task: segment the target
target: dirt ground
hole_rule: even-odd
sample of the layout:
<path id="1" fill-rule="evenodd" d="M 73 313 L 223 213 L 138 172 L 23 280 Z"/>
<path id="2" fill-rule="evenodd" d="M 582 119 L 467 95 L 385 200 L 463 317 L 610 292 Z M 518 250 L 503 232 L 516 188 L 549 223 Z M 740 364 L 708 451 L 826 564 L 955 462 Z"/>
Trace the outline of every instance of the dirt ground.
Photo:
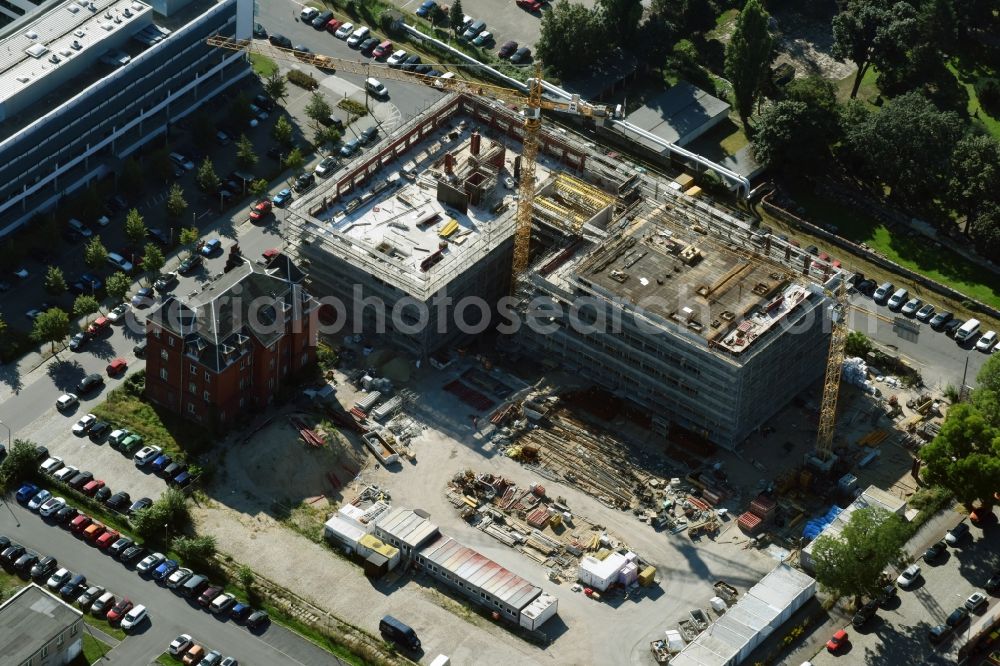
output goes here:
<path id="1" fill-rule="evenodd" d="M 234 507 L 246 513 L 269 512 L 282 516 L 301 503 L 317 507 L 329 507 L 340 502 L 342 490 L 358 473 L 370 458 L 355 437 L 346 435 L 329 421 L 296 409 L 289 409 L 278 414 L 259 430 L 232 445 L 218 461 L 218 476 L 213 487 L 225 487 L 228 496 L 225 503 L 231 504 L 239 497 L 239 503 Z M 291 418 L 296 419 L 325 439 L 324 446 L 311 446 L 305 442 Z"/>

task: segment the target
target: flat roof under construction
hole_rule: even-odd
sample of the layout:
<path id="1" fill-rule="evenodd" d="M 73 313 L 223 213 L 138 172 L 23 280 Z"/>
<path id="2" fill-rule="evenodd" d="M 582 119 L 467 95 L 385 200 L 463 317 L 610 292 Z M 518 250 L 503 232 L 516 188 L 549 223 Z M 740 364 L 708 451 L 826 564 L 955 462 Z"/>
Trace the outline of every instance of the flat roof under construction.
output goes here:
<path id="1" fill-rule="evenodd" d="M 619 297 L 649 313 L 671 321 L 733 353 L 743 352 L 758 338 L 780 321 L 809 296 L 809 289 L 795 282 L 793 269 L 781 270 L 754 257 L 751 253 L 727 246 L 706 234 L 700 227 L 675 219 L 667 207 L 660 206 L 615 241 L 602 245 L 582 261 L 575 272 L 578 279 L 608 294 Z"/>

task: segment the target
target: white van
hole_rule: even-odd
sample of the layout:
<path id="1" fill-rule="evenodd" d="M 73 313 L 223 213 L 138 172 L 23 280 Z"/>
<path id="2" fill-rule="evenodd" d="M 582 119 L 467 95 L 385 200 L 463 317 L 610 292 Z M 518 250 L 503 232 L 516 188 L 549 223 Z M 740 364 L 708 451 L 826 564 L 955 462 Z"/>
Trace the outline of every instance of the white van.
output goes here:
<path id="1" fill-rule="evenodd" d="M 973 318 L 966 321 L 955 333 L 955 341 L 961 343 L 967 341 L 979 331 L 980 325 L 980 321 Z"/>
<path id="2" fill-rule="evenodd" d="M 382 97 L 388 94 L 387 88 L 378 80 L 374 78 L 366 78 L 365 84 L 367 91 L 371 94 L 378 97 Z"/>
<path id="3" fill-rule="evenodd" d="M 888 302 L 889 309 L 894 310 L 899 310 L 905 303 L 908 299 L 908 291 L 904 288 L 899 288 L 893 293 Z"/>
<path id="4" fill-rule="evenodd" d="M 362 26 L 355 30 L 347 40 L 347 44 L 350 46 L 358 46 L 363 41 L 369 37 L 370 31 L 368 27 Z"/>

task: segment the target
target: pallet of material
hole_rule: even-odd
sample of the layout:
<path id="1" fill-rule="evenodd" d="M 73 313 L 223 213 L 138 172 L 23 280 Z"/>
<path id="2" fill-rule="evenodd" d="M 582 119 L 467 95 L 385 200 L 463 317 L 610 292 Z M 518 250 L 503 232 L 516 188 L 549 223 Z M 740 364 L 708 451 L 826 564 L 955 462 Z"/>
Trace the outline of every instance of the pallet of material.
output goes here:
<path id="1" fill-rule="evenodd" d="M 749 511 L 747 511 L 740 516 L 737 523 L 744 532 L 750 535 L 755 535 L 762 525 L 763 521 L 759 516 Z"/>
<path id="2" fill-rule="evenodd" d="M 546 507 L 538 507 L 529 513 L 525 521 L 531 526 L 537 528 L 544 528 L 548 523 L 551 518 Z"/>
<path id="3" fill-rule="evenodd" d="M 771 499 L 765 496 L 759 496 L 750 503 L 749 510 L 763 520 L 766 520 L 773 514 L 777 507 L 776 503 Z"/>

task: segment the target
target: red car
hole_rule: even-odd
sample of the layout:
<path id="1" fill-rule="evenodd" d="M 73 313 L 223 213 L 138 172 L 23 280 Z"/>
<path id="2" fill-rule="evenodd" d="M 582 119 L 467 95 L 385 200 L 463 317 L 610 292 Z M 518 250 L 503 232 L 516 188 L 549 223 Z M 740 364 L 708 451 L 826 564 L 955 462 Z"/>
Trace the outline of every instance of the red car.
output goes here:
<path id="1" fill-rule="evenodd" d="M 96 540 L 95 544 L 99 549 L 103 550 L 107 549 L 111 545 L 120 538 L 120 532 L 113 530 L 107 530 Z"/>
<path id="2" fill-rule="evenodd" d="M 385 40 L 375 47 L 372 53 L 372 57 L 376 59 L 387 57 L 392 53 L 393 48 L 393 44 L 390 40 Z"/>
<path id="3" fill-rule="evenodd" d="M 82 490 L 86 495 L 91 496 L 97 493 L 97 491 L 104 487 L 106 485 L 104 481 L 95 479 L 85 484 Z"/>
<path id="4" fill-rule="evenodd" d="M 826 645 L 828 652 L 835 653 L 842 649 L 848 643 L 848 633 L 844 630 L 838 630 L 831 638 Z"/>
<path id="5" fill-rule="evenodd" d="M 115 358 L 107 367 L 106 369 L 108 376 L 116 376 L 124 373 L 127 369 L 127 362 L 122 358 Z"/>
<path id="6" fill-rule="evenodd" d="M 124 598 L 109 611 L 107 615 L 107 621 L 110 623 L 115 623 L 120 622 L 123 617 L 132 609 L 134 604 L 129 599 Z"/>
<path id="7" fill-rule="evenodd" d="M 262 257 L 267 264 L 276 257 L 281 254 L 280 250 L 276 248 L 271 248 L 262 252 Z"/>
<path id="8" fill-rule="evenodd" d="M 71 531 L 75 534 L 81 534 L 93 521 L 90 517 L 84 514 L 80 514 L 71 521 L 70 526 Z"/>
<path id="9" fill-rule="evenodd" d="M 272 212 L 272 203 L 269 199 L 264 199 L 255 204 L 251 210 L 250 215 L 250 219 L 254 221 L 260 220 Z"/>
<path id="10" fill-rule="evenodd" d="M 86 332 L 90 337 L 95 337 L 104 331 L 110 328 L 111 322 L 106 316 L 100 316 L 87 328 Z"/>
<path id="11" fill-rule="evenodd" d="M 343 22 L 339 20 L 335 19 L 331 19 L 326 25 L 326 29 L 329 33 L 334 34 L 339 28 Z"/>
<path id="12" fill-rule="evenodd" d="M 533 12 L 540 11 L 541 7 L 541 3 L 536 0 L 516 0 L 516 5 L 521 8 Z"/>
<path id="13" fill-rule="evenodd" d="M 105 526 L 99 521 L 93 521 L 85 530 L 84 528 L 82 535 L 85 540 L 93 544 L 99 536 L 105 532 L 106 530 Z"/>

